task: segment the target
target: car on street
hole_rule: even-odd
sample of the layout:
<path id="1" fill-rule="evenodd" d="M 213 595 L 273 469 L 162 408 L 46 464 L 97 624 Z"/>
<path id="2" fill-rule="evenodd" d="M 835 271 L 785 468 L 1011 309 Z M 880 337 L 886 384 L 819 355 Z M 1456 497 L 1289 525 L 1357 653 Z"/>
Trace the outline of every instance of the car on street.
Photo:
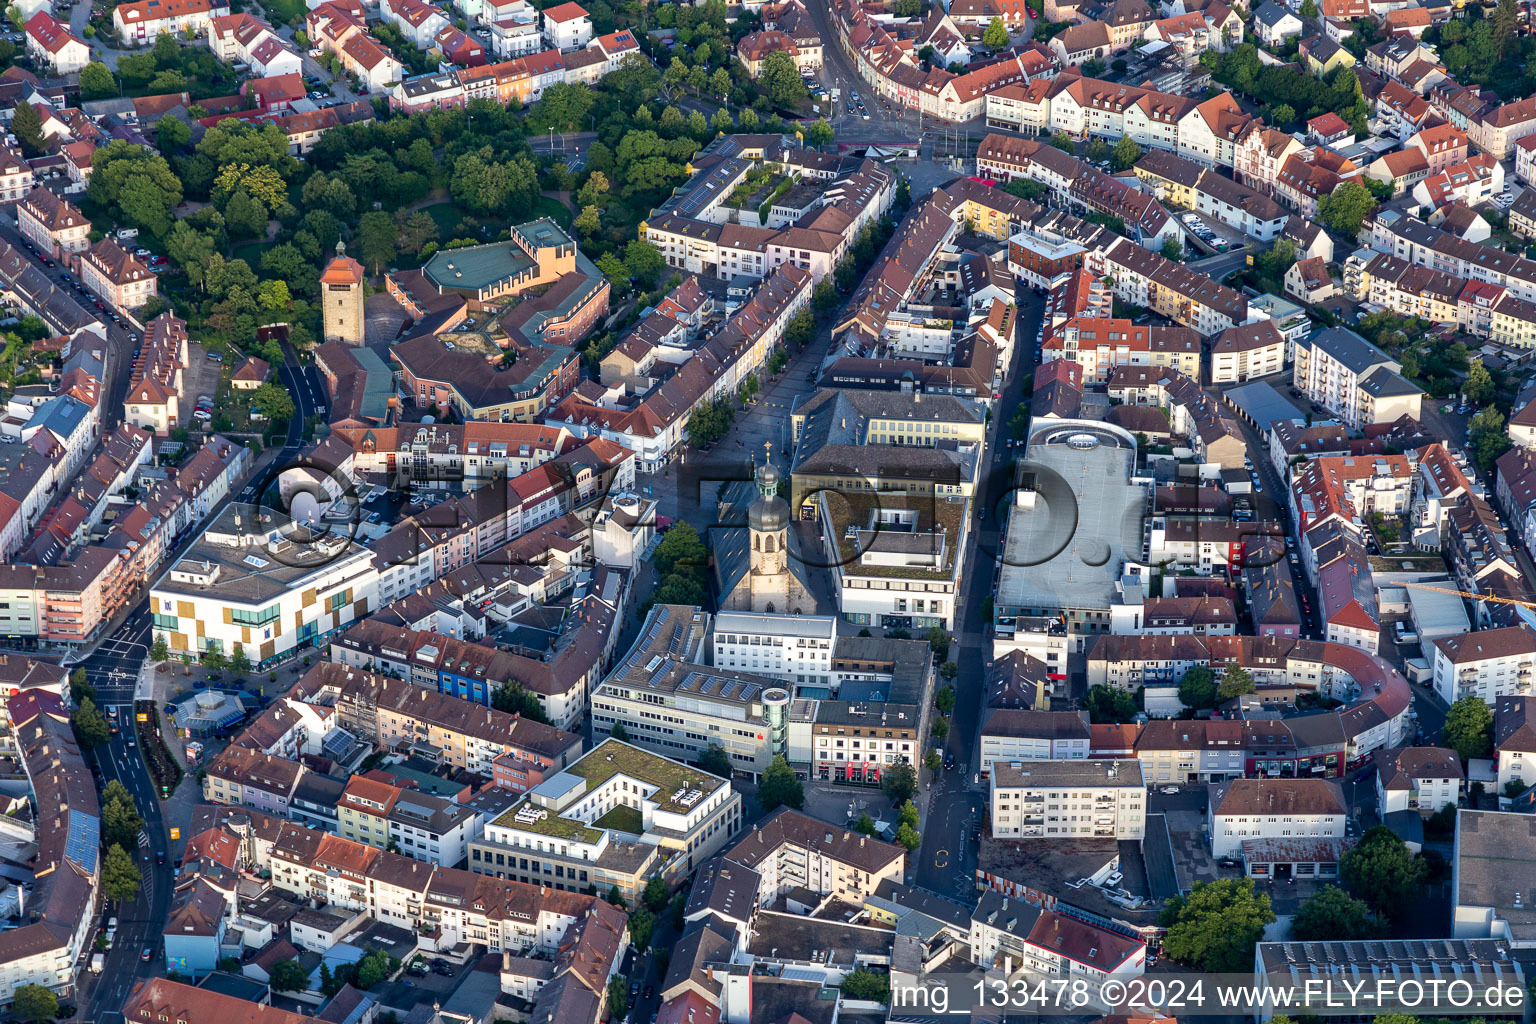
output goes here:
<path id="1" fill-rule="evenodd" d="M 141 953 L 141 961 L 148 962 L 153 958 L 153 950 L 146 946 Z"/>

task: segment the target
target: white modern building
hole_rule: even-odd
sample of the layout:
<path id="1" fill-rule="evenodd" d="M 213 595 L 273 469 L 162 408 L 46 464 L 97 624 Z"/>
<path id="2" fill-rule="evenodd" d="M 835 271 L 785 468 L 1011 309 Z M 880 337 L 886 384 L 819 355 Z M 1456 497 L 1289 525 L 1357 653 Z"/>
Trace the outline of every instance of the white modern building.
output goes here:
<path id="1" fill-rule="evenodd" d="M 482 837 L 470 844 L 469 869 L 534 884 L 555 882 L 576 892 L 595 884 L 601 893 L 616 885 L 632 898 L 659 866 L 670 881 L 680 881 L 724 846 L 742 826 L 742 800 L 729 781 L 615 739 L 608 739 L 567 767 L 544 780 L 504 814 L 485 825 Z"/>
<path id="2" fill-rule="evenodd" d="M 798 683 L 830 684 L 834 681 L 832 663 L 837 637 L 837 620 L 829 616 L 802 616 L 737 612 L 722 612 L 715 615 L 712 636 L 713 665 L 718 668 L 760 674 Z"/>
<path id="3" fill-rule="evenodd" d="M 1509 695 L 1528 695 L 1536 674 L 1536 631 L 1523 624 L 1439 638 L 1433 642 L 1432 660 L 1433 684 L 1441 699 L 1450 704 L 1463 696 L 1476 695 L 1492 706 L 1498 697 Z"/>
<path id="4" fill-rule="evenodd" d="M 248 504 L 231 503 L 196 542 L 150 590 L 154 632 L 165 637 L 174 656 L 184 652 L 197 656 L 215 647 L 227 655 L 240 647 L 257 666 L 294 650 L 323 646 L 326 639 L 378 607 L 378 576 L 370 550 L 345 538 L 307 539 L 304 529 L 268 521 L 272 513 Z"/>
<path id="5" fill-rule="evenodd" d="M 1144 836 L 1146 792 L 1139 760 L 1036 761 L 994 762 L 991 767 L 989 794 L 992 831 L 995 838 L 1069 838 L 1140 839 Z"/>

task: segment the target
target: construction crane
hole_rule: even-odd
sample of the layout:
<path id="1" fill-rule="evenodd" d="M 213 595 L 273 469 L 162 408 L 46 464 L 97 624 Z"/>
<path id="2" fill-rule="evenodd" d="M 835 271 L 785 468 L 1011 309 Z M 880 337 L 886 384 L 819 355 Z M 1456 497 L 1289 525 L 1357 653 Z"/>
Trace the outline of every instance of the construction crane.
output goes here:
<path id="1" fill-rule="evenodd" d="M 1519 600 L 1443 587 L 1420 583 L 1408 582 L 1404 586 L 1450 595 L 1458 596 L 1476 601 L 1484 601 L 1511 605 L 1536 610 L 1536 602 Z"/>

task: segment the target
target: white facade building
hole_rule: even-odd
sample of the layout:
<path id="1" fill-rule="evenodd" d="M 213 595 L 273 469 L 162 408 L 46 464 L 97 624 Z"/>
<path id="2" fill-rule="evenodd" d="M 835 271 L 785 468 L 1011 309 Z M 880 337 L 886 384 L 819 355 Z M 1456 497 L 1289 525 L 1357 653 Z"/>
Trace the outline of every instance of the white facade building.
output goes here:
<path id="1" fill-rule="evenodd" d="M 1125 760 L 994 762 L 991 769 L 989 796 L 993 837 L 1061 839 L 1069 837 L 1092 838 L 1141 839 L 1145 831 L 1145 789 L 1139 760 Z"/>

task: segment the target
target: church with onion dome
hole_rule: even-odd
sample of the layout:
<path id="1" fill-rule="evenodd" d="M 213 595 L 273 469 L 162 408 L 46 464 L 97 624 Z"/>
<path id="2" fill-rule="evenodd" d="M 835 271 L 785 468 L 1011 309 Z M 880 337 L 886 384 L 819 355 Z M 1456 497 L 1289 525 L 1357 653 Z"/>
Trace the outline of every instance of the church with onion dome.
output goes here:
<path id="1" fill-rule="evenodd" d="M 719 610 L 766 613 L 815 614 L 818 606 L 805 578 L 808 568 L 802 560 L 788 502 L 779 493 L 781 475 L 767 458 L 756 470 L 756 498 L 747 509 L 746 529 L 730 528 L 712 530 L 713 552 Z"/>

